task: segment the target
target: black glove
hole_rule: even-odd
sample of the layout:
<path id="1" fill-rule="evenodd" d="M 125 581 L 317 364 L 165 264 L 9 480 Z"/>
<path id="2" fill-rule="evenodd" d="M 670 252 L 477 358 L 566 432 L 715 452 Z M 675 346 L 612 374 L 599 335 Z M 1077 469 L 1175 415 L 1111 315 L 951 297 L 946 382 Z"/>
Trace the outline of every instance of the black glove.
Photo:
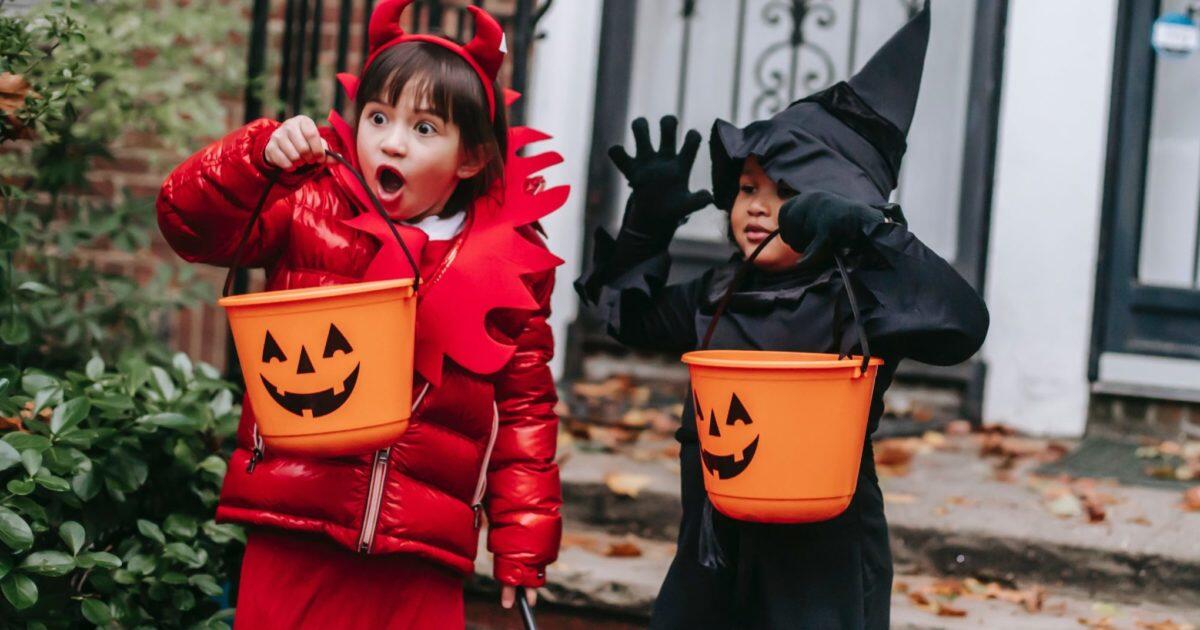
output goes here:
<path id="1" fill-rule="evenodd" d="M 863 237 L 868 226 L 886 221 L 885 213 L 877 208 L 824 191 L 811 191 L 801 193 L 789 199 L 782 205 L 779 215 L 780 236 L 787 245 L 797 252 L 809 253 L 826 243 L 835 248 L 854 247 Z"/>
<path id="2" fill-rule="evenodd" d="M 701 140 L 700 134 L 694 130 L 688 130 L 681 151 L 676 152 L 677 119 L 673 115 L 661 118 L 661 144 L 657 151 L 652 147 L 646 118 L 638 118 L 631 124 L 637 153 L 631 158 L 620 144 L 609 148 L 609 157 L 625 177 L 632 188 L 618 240 L 663 248 L 669 243 L 676 229 L 688 215 L 712 203 L 712 194 L 706 190 L 690 192 L 688 188 L 689 177 Z"/>

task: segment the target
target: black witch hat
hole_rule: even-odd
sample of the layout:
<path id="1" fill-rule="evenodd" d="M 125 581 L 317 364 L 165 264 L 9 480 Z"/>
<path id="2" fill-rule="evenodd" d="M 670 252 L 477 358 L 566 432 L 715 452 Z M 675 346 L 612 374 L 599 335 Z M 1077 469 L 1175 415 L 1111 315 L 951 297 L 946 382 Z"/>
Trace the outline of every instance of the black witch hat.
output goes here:
<path id="1" fill-rule="evenodd" d="M 930 30 L 930 8 L 927 0 L 924 8 L 886 42 L 854 77 L 794 103 L 768 120 L 754 122 L 740 129 L 727 121 L 716 120 L 709 140 L 713 164 L 713 189 L 717 207 L 729 210 L 733 205 L 744 160 L 754 155 L 773 181 L 784 183 L 796 191 L 822 190 L 873 205 L 885 203 L 896 185 L 901 162 L 907 147 L 906 139 L 916 105 Z"/>

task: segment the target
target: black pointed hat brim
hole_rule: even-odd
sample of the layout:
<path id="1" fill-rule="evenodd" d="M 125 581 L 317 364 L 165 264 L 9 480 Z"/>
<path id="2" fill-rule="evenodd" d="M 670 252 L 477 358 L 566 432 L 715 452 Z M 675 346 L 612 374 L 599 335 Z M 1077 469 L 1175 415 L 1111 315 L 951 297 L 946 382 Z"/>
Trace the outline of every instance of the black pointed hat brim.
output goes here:
<path id="1" fill-rule="evenodd" d="M 798 192 L 821 190 L 873 205 L 884 203 L 895 185 L 890 166 L 871 144 L 815 103 L 798 102 L 769 120 L 755 122 L 741 129 L 719 118 L 714 124 L 710 137 L 713 189 L 716 206 L 729 211 L 737 195 L 739 179 L 746 159 L 753 156 L 775 184 L 784 184 Z"/>

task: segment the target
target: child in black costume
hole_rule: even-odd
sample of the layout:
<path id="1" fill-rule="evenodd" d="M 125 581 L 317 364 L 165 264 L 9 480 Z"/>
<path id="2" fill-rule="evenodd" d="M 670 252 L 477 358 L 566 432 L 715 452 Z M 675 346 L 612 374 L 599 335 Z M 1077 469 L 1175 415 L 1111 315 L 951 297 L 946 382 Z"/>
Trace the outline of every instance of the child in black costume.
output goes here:
<path id="1" fill-rule="evenodd" d="M 585 300 L 599 307 L 614 338 L 634 348 L 680 353 L 696 349 L 741 261 L 778 226 L 781 236 L 764 247 L 752 270 L 738 287 L 712 338 L 711 348 L 861 353 L 842 281 L 832 261 L 836 251 L 844 258 L 873 353 L 886 361 L 877 374 L 867 432 L 875 431 L 896 367 L 904 357 L 943 366 L 965 361 L 981 347 L 988 325 L 988 310 L 976 292 L 943 260 L 909 232 L 899 207 L 886 202 L 896 183 L 922 71 L 930 21 L 928 5 L 881 49 L 855 77 L 795 103 L 773 118 L 740 129 L 718 120 L 710 138 L 716 206 L 730 211 L 731 236 L 742 255 L 688 283 L 666 284 L 670 262 L 667 248 L 676 228 L 688 215 L 714 201 L 713 194 L 688 191 L 688 178 L 701 138 L 693 129 L 675 153 L 676 120 L 663 118 L 660 149 L 653 150 L 645 119 L 634 121 L 635 157 L 616 146 L 609 153 L 633 188 L 616 241 L 602 231 L 597 234 L 593 269 L 576 284 Z M 654 608 L 652 628 L 888 628 L 892 576 L 887 527 L 869 439 L 865 444 L 855 496 L 846 512 L 827 522 L 787 525 L 735 521 L 713 510 L 704 491 L 695 413 L 689 396 L 680 429 L 683 515 L 677 553 Z"/>

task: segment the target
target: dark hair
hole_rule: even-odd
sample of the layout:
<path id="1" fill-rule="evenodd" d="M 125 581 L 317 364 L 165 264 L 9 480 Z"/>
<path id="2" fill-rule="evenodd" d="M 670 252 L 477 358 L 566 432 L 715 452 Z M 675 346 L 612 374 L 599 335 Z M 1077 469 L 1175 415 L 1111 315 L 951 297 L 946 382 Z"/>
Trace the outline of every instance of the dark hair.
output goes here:
<path id="1" fill-rule="evenodd" d="M 436 115 L 458 126 L 463 149 L 481 155 L 485 165 L 478 174 L 459 183 L 443 211 L 443 216 L 460 212 L 476 199 L 486 194 L 496 182 L 503 179 L 505 161 L 507 154 L 507 124 L 502 91 L 497 84 L 492 87 L 495 97 L 495 121 L 490 120 L 486 94 L 479 76 L 467 62 L 451 50 L 430 42 L 405 42 L 386 49 L 375 58 L 363 74 L 357 93 L 356 126 L 367 103 L 373 100 L 395 105 L 405 87 L 411 84 L 416 89 L 416 100 L 425 102 Z"/>

